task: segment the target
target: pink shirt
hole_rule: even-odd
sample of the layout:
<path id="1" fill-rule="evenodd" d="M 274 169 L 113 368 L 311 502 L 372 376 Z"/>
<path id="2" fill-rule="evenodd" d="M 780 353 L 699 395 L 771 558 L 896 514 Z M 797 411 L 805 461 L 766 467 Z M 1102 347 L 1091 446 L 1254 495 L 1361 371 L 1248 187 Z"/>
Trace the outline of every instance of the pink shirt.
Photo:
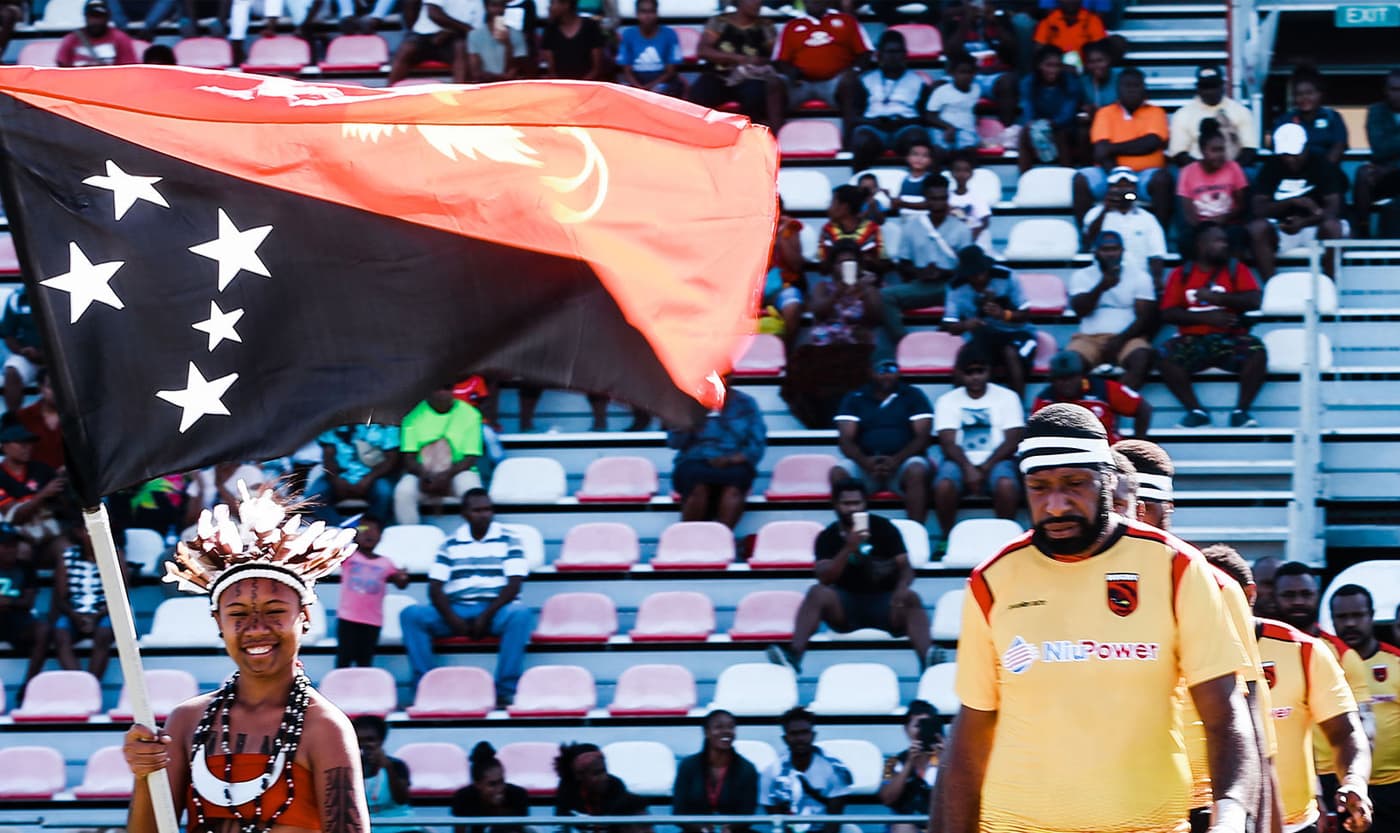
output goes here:
<path id="1" fill-rule="evenodd" d="M 383 603 L 388 579 L 399 569 L 391 559 L 381 556 L 372 557 L 362 552 L 356 552 L 343 563 L 338 613 L 339 619 L 374 626 L 383 626 Z"/>
<path id="2" fill-rule="evenodd" d="M 1247 180 L 1243 171 L 1237 163 L 1229 160 L 1218 172 L 1209 174 L 1198 160 L 1182 169 L 1178 182 L 1177 195 L 1191 201 L 1201 220 L 1218 220 L 1231 215 L 1236 209 L 1236 191 L 1247 187 Z"/>
<path id="3" fill-rule="evenodd" d="M 103 35 L 95 38 L 85 36 L 81 30 L 67 34 L 60 42 L 55 61 L 58 67 L 78 67 L 108 65 L 129 65 L 139 63 L 132 39 L 122 31 L 110 26 Z"/>

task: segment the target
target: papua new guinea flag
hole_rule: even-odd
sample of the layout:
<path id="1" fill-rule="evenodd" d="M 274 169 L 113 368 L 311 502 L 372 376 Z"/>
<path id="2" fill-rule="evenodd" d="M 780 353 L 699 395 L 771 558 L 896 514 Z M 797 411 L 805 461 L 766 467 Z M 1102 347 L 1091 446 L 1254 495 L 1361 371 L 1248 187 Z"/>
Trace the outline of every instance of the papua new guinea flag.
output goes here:
<path id="1" fill-rule="evenodd" d="M 0 181 L 28 292 L 45 333 L 69 451 L 69 469 L 87 499 L 163 474 L 232 459 L 264 459 L 286 453 L 326 427 L 358 421 L 395 422 L 431 389 L 477 371 L 611 395 L 679 422 L 722 400 L 721 375 L 759 293 L 775 220 L 776 145 L 766 128 L 674 100 L 606 84 L 541 82 L 372 89 L 161 66 L 87 69 L 0 68 Z"/>

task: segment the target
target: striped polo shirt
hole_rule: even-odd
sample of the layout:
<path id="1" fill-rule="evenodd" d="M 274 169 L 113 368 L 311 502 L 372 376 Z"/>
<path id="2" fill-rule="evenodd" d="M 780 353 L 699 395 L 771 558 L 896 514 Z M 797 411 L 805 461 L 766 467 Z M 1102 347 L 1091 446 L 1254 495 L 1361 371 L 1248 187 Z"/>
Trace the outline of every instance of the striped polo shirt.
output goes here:
<path id="1" fill-rule="evenodd" d="M 528 566 L 520 539 L 494 520 L 481 540 L 473 538 L 469 524 L 462 524 L 442 545 L 428 575 L 429 579 L 442 582 L 444 592 L 454 603 L 493 598 L 498 595 L 512 577 L 528 575 Z"/>

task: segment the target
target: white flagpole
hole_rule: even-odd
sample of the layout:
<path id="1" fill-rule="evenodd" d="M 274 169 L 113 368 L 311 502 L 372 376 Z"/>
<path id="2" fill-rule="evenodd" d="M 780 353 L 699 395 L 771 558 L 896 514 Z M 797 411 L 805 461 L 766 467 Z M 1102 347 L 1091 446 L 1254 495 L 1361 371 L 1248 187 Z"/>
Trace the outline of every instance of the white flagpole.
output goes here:
<path id="1" fill-rule="evenodd" d="M 137 642 L 133 616 L 126 589 L 123 571 L 105 505 L 99 504 L 95 507 L 84 509 L 83 516 L 99 568 L 123 676 L 135 722 L 159 730 L 149 698 Z M 162 769 L 146 777 L 146 781 L 151 797 L 158 833 L 178 833 L 178 820 L 168 779 Z M 170 754 L 180 754 L 179 750 L 172 750 Z"/>

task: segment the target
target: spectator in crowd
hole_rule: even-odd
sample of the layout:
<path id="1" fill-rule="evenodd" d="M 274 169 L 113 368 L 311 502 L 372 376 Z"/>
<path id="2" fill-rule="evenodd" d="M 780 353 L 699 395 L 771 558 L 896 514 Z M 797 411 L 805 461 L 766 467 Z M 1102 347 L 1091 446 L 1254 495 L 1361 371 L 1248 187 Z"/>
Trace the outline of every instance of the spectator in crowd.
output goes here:
<path id="1" fill-rule="evenodd" d="M 820 533 L 815 542 L 815 573 L 818 583 L 808 590 L 797 612 L 792 641 L 788 646 L 776 645 L 768 647 L 769 660 L 798 672 L 810 639 L 823 623 L 843 634 L 866 627 L 909 638 L 922 668 L 927 664 L 931 645 L 928 617 L 918 595 L 911 589 L 915 577 L 900 530 L 889 519 L 868 512 L 868 491 L 861 481 L 849 479 L 832 484 L 832 504 L 838 518 Z M 763 790 L 765 805 L 776 805 L 771 792 Z"/>
<path id="2" fill-rule="evenodd" d="M 723 709 L 716 709 L 707 714 L 702 724 L 704 741 L 699 752 L 682 759 L 678 767 L 673 789 L 672 810 L 675 815 L 751 815 L 758 811 L 759 789 L 759 775 L 753 764 L 734 750 L 736 722 L 733 714 Z M 748 833 L 752 828 L 748 825 L 727 823 L 715 825 L 683 825 L 684 833 Z"/>
<path id="3" fill-rule="evenodd" d="M 805 262 L 801 247 L 802 223 L 787 213 L 779 196 L 778 217 L 764 290 L 758 314 L 757 333 L 780 336 L 790 346 L 800 329 L 805 297 Z"/>
<path id="4" fill-rule="evenodd" d="M 908 68 L 906 43 L 902 33 L 888 29 L 880 38 L 878 45 L 878 67 L 863 73 L 853 91 L 852 111 L 860 115 L 848 125 L 853 169 L 860 170 L 867 168 L 889 149 L 902 158 L 907 156 L 912 145 L 917 142 L 927 143 L 930 135 L 921 122 L 920 107 L 928 95 L 927 85 L 919 74 Z"/>
<path id="5" fill-rule="evenodd" d="M 579 15 L 579 0 L 550 0 L 549 18 L 544 28 L 539 51 L 545 77 L 597 81 L 605 80 L 606 59 L 603 51 L 607 42 L 603 28 L 595 18 Z"/>
<path id="6" fill-rule="evenodd" d="M 973 56 L 977 66 L 977 86 L 983 96 L 995 102 L 998 119 L 1003 126 L 1015 124 L 1018 103 L 1017 76 L 1020 49 L 1018 37 L 1010 16 L 1005 9 L 981 2 L 963 2 L 959 0 L 948 0 L 944 5 L 940 23 L 945 55 L 966 54 Z"/>
<path id="7" fill-rule="evenodd" d="M 38 374 L 39 399 L 13 412 L 16 422 L 29 430 L 37 439 L 31 459 L 56 470 L 63 469 L 65 462 L 60 416 L 56 404 L 52 383 L 46 371 L 41 370 Z"/>
<path id="8" fill-rule="evenodd" d="M 323 504 L 322 517 L 335 518 L 334 504 L 347 500 L 362 500 L 368 502 L 368 511 L 377 517 L 388 518 L 393 516 L 394 485 L 392 477 L 400 462 L 400 430 L 397 426 L 367 423 L 341 426 L 321 434 L 316 441 L 322 448 L 324 473 L 307 488 L 306 498 Z"/>
<path id="9" fill-rule="evenodd" d="M 901 283 L 888 285 L 879 290 L 882 304 L 885 308 L 884 329 L 893 351 L 906 333 L 901 312 L 937 305 L 945 300 L 948 285 L 958 265 L 958 253 L 972 244 L 972 235 L 967 225 L 952 213 L 950 203 L 950 185 L 942 175 L 930 175 L 923 181 L 925 212 L 910 214 L 905 220 L 894 260 L 901 277 Z"/>
<path id="10" fill-rule="evenodd" d="M 1305 152 L 1310 156 L 1323 157 L 1334 166 L 1339 166 L 1349 143 L 1348 131 L 1344 120 L 1338 112 L 1322 105 L 1325 88 L 1322 76 L 1316 69 L 1308 66 L 1298 66 L 1290 78 L 1294 106 L 1280 117 L 1274 124 L 1275 133 L 1282 125 L 1293 124 L 1302 127 L 1306 134 Z M 1275 147 L 1276 154 L 1281 152 Z"/>
<path id="11" fill-rule="evenodd" d="M 1037 345 L 1035 330 L 1028 322 L 1029 309 L 1019 284 L 1005 268 L 999 266 L 977 246 L 968 246 L 959 251 L 957 271 L 948 295 L 941 327 L 948 332 L 962 336 L 1003 370 L 1007 384 L 1018 396 L 1023 394 L 1031 360 Z"/>
<path id="12" fill-rule="evenodd" d="M 702 106 L 716 107 L 728 100 L 737 100 L 744 115 L 775 130 L 783 121 L 784 98 L 782 82 L 770 63 L 777 37 L 773 23 L 761 16 L 762 0 L 738 0 L 733 11 L 712 17 L 706 24 L 697 51 L 698 58 L 705 62 L 690 89 L 691 99 Z"/>
<path id="13" fill-rule="evenodd" d="M 855 186 L 862 192 L 862 206 L 859 215 L 860 219 L 870 221 L 882 226 L 885 221 L 885 211 L 890 205 L 890 197 L 887 190 L 881 188 L 877 177 L 872 172 L 859 175 Z"/>
<path id="14" fill-rule="evenodd" d="M 8 295 L 0 319 L 0 335 L 9 353 L 3 364 L 4 390 L 5 413 L 15 413 L 23 402 L 26 388 L 35 384 L 45 361 L 42 338 L 29 300 L 27 287 L 22 284 Z"/>
<path id="15" fill-rule="evenodd" d="M 885 257 L 880 225 L 872 220 L 861 217 L 866 196 L 858 186 L 844 185 L 835 188 L 828 212 L 829 221 L 822 227 L 819 238 L 820 270 L 825 274 L 833 274 L 836 243 L 847 241 L 854 244 L 859 254 L 859 264 L 862 270 L 877 271 Z"/>
<path id="16" fill-rule="evenodd" d="M 917 699 L 910 702 L 906 711 L 904 729 L 909 745 L 904 751 L 885 760 L 881 784 L 878 794 L 879 800 L 895 814 L 906 815 L 923 814 L 929 810 L 932 792 L 942 748 L 942 735 L 938 728 L 936 712 L 927 701 Z M 911 824 L 901 823 L 889 825 L 889 833 L 919 833 L 921 827 Z"/>
<path id="17" fill-rule="evenodd" d="M 124 31 L 111 25 L 112 14 L 107 0 L 87 0 L 83 7 L 85 23 L 81 29 L 69 33 L 60 41 L 55 58 L 55 65 L 61 67 L 74 67 L 128 65 L 139 63 L 132 40 Z"/>
<path id="18" fill-rule="evenodd" d="M 786 751 L 762 773 L 759 796 L 767 812 L 777 815 L 838 815 L 843 814 L 854 779 L 848 768 L 838 759 L 826 754 L 816 744 L 815 715 L 800 707 L 794 707 L 778 718 Z M 838 833 L 842 825 L 832 823 L 821 826 L 815 833 Z M 812 830 L 812 825 L 792 825 L 795 833 L 807 833 Z"/>
<path id="19" fill-rule="evenodd" d="M 1229 426 L 1235 428 L 1258 426 L 1250 410 L 1267 374 L 1267 355 L 1262 341 L 1250 333 L 1242 314 L 1258 309 L 1263 295 L 1249 267 L 1229 257 L 1227 237 L 1221 227 L 1204 223 L 1197 232 L 1196 258 L 1171 271 L 1161 302 L 1162 323 L 1178 326 L 1178 334 L 1163 345 L 1158 368 L 1168 388 L 1187 410 L 1179 427 L 1192 428 L 1210 426 L 1211 419 L 1194 392 L 1191 377 L 1205 369 L 1216 368 L 1239 374 L 1239 389 L 1236 407 L 1229 416 Z"/>
<path id="20" fill-rule="evenodd" d="M 1114 512 L 1132 520 L 1137 518 L 1137 501 L 1136 494 L 1139 487 L 1136 477 L 1136 469 L 1130 460 L 1115 448 L 1111 453 L 1115 478 L 1113 494 Z"/>
<path id="21" fill-rule="evenodd" d="M 680 77 L 679 68 L 684 61 L 678 37 L 674 29 L 659 23 L 658 0 L 639 0 L 636 4 L 637 26 L 623 29 L 617 59 L 621 80 L 630 85 L 669 96 L 681 96 L 684 84 Z"/>
<path id="22" fill-rule="evenodd" d="M 992 242 L 989 228 L 992 211 L 986 199 L 969 187 L 976 167 L 973 155 L 968 151 L 959 151 L 950 158 L 948 173 L 952 180 L 948 196 L 950 212 L 968 227 L 972 245 L 977 245 L 987 252 L 991 252 Z"/>
<path id="23" fill-rule="evenodd" d="M 949 76 L 947 81 L 933 89 L 926 106 L 926 122 L 932 130 L 931 138 L 940 151 L 939 164 L 946 164 L 950 154 L 957 151 L 976 148 L 980 142 L 977 131 L 975 110 L 983 94 L 976 83 L 976 62 L 968 53 L 953 53 L 947 58 Z"/>
<path id="24" fill-rule="evenodd" d="M 1124 248 L 1121 235 L 1115 231 L 1101 231 L 1094 242 L 1094 263 L 1071 274 L 1067 286 L 1071 308 L 1080 319 L 1079 329 L 1070 339 L 1067 349 L 1080 355 L 1089 369 L 1107 364 L 1123 367 L 1122 384 L 1134 390 L 1140 390 L 1152 366 L 1155 352 L 1149 339 L 1155 328 L 1157 300 L 1151 277 L 1146 271 L 1124 262 Z"/>
<path id="25" fill-rule="evenodd" d="M 1216 66 L 1202 66 L 1196 72 L 1196 95 L 1173 114 L 1170 121 L 1170 136 L 1166 154 L 1178 166 L 1184 168 L 1194 160 L 1202 160 L 1206 155 L 1201 143 L 1203 137 L 1203 121 L 1211 119 L 1225 144 L 1225 158 L 1242 166 L 1254 165 L 1257 154 L 1256 130 L 1254 116 L 1247 106 L 1225 95 L 1224 76 Z"/>
<path id="26" fill-rule="evenodd" d="M 1369 591 L 1359 585 L 1349 584 L 1336 589 L 1331 598 L 1333 624 L 1339 638 L 1361 658 L 1370 672 L 1365 681 L 1374 728 L 1374 747 L 1369 782 L 1370 799 L 1374 802 L 1374 831 L 1400 830 L 1400 647 L 1375 639 L 1373 599 Z M 1343 756 L 1338 752 L 1334 769 L 1345 774 Z M 1332 806 L 1342 805 L 1344 795 L 1338 791 Z M 1344 778 L 1341 787 L 1356 787 Z M 1391 633 L 1400 634 L 1400 629 L 1393 625 Z"/>
<path id="27" fill-rule="evenodd" d="M 471 31 L 482 26 L 482 6 L 469 0 L 423 0 L 421 7 L 410 23 L 409 9 L 405 9 L 405 25 L 410 28 L 410 34 L 404 38 L 394 56 L 387 81 L 389 87 L 406 78 L 414 67 L 425 61 L 435 61 L 451 66 L 453 83 L 466 83 L 469 76 L 469 65 L 466 49 L 466 39 Z"/>
<path id="28" fill-rule="evenodd" d="M 485 24 L 472 29 L 467 35 L 465 44 L 467 53 L 469 77 L 472 83 L 485 83 L 514 80 L 527 72 L 529 60 L 528 46 L 524 34 L 517 28 L 510 26 L 506 17 L 506 0 L 485 0 Z"/>
<path id="29" fill-rule="evenodd" d="M 1177 187 L 1181 220 L 1186 232 L 1180 236 L 1180 248 L 1185 251 L 1194 250 L 1194 230 L 1203 222 L 1215 222 L 1225 230 L 1232 254 L 1243 254 L 1248 247 L 1249 237 L 1245 223 L 1248 181 L 1240 164 L 1228 158 L 1226 137 L 1213 118 L 1206 118 L 1201 121 L 1199 141 L 1202 157 L 1185 165 L 1180 174 Z"/>
<path id="30" fill-rule="evenodd" d="M 760 408 L 751 396 L 735 388 L 726 380 L 727 394 L 722 408 L 708 413 L 703 424 L 697 428 L 673 428 L 668 432 L 667 445 L 677 450 L 672 472 L 672 485 L 681 496 L 681 521 L 717 520 L 732 529 L 736 528 L 744 510 L 747 497 L 766 447 L 766 428 Z"/>
<path id="31" fill-rule="evenodd" d="M 13 36 L 15 25 L 25 22 L 26 8 L 22 3 L 10 0 L 0 5 L 0 54 L 2 54 L 8 46 Z M 40 17 L 36 12 L 35 17 Z"/>
<path id="32" fill-rule="evenodd" d="M 400 449 L 404 471 L 393 491 L 396 518 L 399 523 L 416 524 L 420 520 L 419 503 L 424 500 L 438 502 L 447 497 L 458 498 L 469 489 L 482 486 L 482 481 L 476 466 L 483 453 L 483 430 L 481 413 L 477 408 L 455 397 L 452 385 L 444 385 L 435 390 L 403 417 L 400 429 Z"/>
<path id="33" fill-rule="evenodd" d="M 381 824 L 381 820 L 396 820 L 412 818 L 413 811 L 410 805 L 410 770 L 403 760 L 389 756 L 383 747 L 389 730 L 387 722 L 383 717 L 368 714 L 352 717 L 351 722 L 358 742 L 367 808 L 373 820 L 373 828 L 376 833 L 399 833 L 419 830 L 417 826 Z"/>
<path id="34" fill-rule="evenodd" d="M 890 196 L 891 213 L 901 215 L 906 226 L 910 217 L 922 212 L 927 212 L 928 206 L 924 196 L 924 186 L 929 176 L 933 175 L 934 159 L 931 141 L 927 137 L 911 143 L 905 157 L 906 173 L 902 180 L 898 194 Z"/>
<path id="35" fill-rule="evenodd" d="M 0 519 L 14 525 L 21 535 L 40 568 L 54 567 L 55 555 L 51 549 L 62 529 L 55 515 L 65 507 L 64 491 L 68 483 L 64 474 L 32 459 L 38 439 L 20 424 L 11 424 L 0 427 L 0 503 Z"/>
<path id="36" fill-rule="evenodd" d="M 403 641 L 415 684 L 436 664 L 431 640 L 452 635 L 480 639 L 488 635 L 501 637 L 495 677 L 498 707 L 510 706 L 523 665 L 525 649 L 533 626 L 533 614 L 518 598 L 529 568 L 518 536 L 495 520 L 493 504 L 485 489 L 476 488 L 464 494 L 462 512 L 465 522 L 442 545 L 428 573 L 430 603 L 406 607 L 401 614 Z"/>
<path id="37" fill-rule="evenodd" d="M 374 551 L 382 538 L 383 522 L 370 514 L 360 518 L 356 535 L 357 551 L 341 565 L 341 587 L 337 613 L 337 644 L 335 666 L 339 668 L 355 665 L 369 667 L 373 665 L 383 622 L 385 597 L 388 582 L 403 590 L 408 584 L 411 576 L 389 558 Z"/>
<path id="38" fill-rule="evenodd" d="M 20 534 L 10 523 L 0 522 L 0 629 L 18 656 L 28 657 L 28 665 L 19 689 L 21 694 L 29 681 L 41 670 L 46 658 L 51 638 L 51 626 L 47 618 L 40 618 L 33 613 L 40 585 L 40 581 L 32 559 L 24 560 L 20 558 Z"/>
<path id="39" fill-rule="evenodd" d="M 1063 52 L 1068 60 L 1076 66 L 1083 66 L 1082 51 L 1089 43 L 1100 41 L 1109 36 L 1101 18 L 1093 12 L 1084 9 L 1082 0 L 1057 0 L 1055 9 L 1043 18 L 1035 30 L 1034 39 L 1037 43 L 1056 46 Z"/>
<path id="40" fill-rule="evenodd" d="M 555 765 L 559 778 L 559 784 L 555 797 L 555 815 L 563 817 L 612 816 L 644 816 L 647 812 L 646 800 L 629 792 L 623 781 L 607 771 L 604 755 L 599 747 L 590 743 L 572 743 L 561 746 Z M 573 829 L 590 833 L 638 833 L 649 829 L 648 824 L 638 824 L 614 827 L 586 826 Z"/>
<path id="41" fill-rule="evenodd" d="M 1172 210 L 1173 185 L 1171 173 L 1166 168 L 1166 150 L 1169 133 L 1167 114 L 1162 108 L 1147 102 L 1145 75 L 1135 67 L 1127 67 L 1120 73 L 1118 81 L 1118 102 L 1096 110 L 1091 129 L 1093 165 L 1079 170 L 1073 181 L 1074 215 L 1083 223 L 1093 202 L 1103 199 L 1108 189 L 1110 173 L 1126 167 L 1137 176 L 1137 195 L 1151 202 L 1153 211 L 1162 227 L 1168 227 Z"/>
<path id="42" fill-rule="evenodd" d="M 1081 91 L 1073 72 L 1064 65 L 1064 53 L 1059 47 L 1046 44 L 1036 50 L 1032 71 L 1022 78 L 1019 85 L 1020 101 L 1019 167 L 1022 173 L 1037 164 L 1068 164 L 1074 157 L 1073 141 Z"/>
<path id="43" fill-rule="evenodd" d="M 1084 128 L 1084 143 L 1087 147 L 1087 129 L 1098 109 L 1118 102 L 1118 79 L 1123 69 L 1114 65 L 1114 52 L 1107 41 L 1097 41 L 1086 45 L 1083 51 L 1084 69 L 1080 77 L 1082 91 L 1080 118 Z"/>
<path id="44" fill-rule="evenodd" d="M 1280 619 L 1275 593 L 1275 575 L 1284 562 L 1279 558 L 1272 556 L 1265 556 L 1253 561 L 1252 570 L 1256 585 L 1257 598 L 1254 607 L 1256 614 L 1262 618 Z"/>
<path id="45" fill-rule="evenodd" d="M 1024 431 L 1024 412 L 1020 397 L 1011 390 L 990 382 L 991 358 L 981 347 L 967 343 L 957 353 L 954 374 L 954 388 L 938 397 L 934 410 L 934 424 L 943 458 L 937 470 L 934 486 L 934 503 L 941 536 L 933 545 L 938 554 L 945 551 L 947 537 L 954 524 L 963 495 L 989 495 L 997 518 L 1013 518 L 1020 504 L 1020 481 L 1013 463 L 1016 446 Z"/>
<path id="46" fill-rule="evenodd" d="M 83 640 L 92 639 L 88 671 L 100 681 L 103 677 L 113 649 L 114 638 L 101 576 L 88 532 L 84 525 L 76 524 L 66 534 L 66 544 L 54 572 L 51 634 L 54 653 L 61 667 L 66 670 L 78 670 L 80 666 L 74 646 Z"/>
<path id="47" fill-rule="evenodd" d="M 1276 253 L 1312 245 L 1319 240 L 1339 239 L 1347 236 L 1349 228 L 1342 216 L 1342 197 L 1346 189 L 1346 182 L 1339 166 L 1329 161 L 1326 155 L 1306 152 L 1307 135 L 1300 125 L 1285 122 L 1273 135 L 1274 155 L 1264 162 L 1254 184 L 1252 203 L 1253 218 L 1248 226 L 1255 263 L 1264 281 L 1276 274 Z M 1323 267 L 1328 274 L 1336 275 L 1335 249 L 1324 252 Z"/>
<path id="48" fill-rule="evenodd" d="M 1066 402 L 1079 405 L 1090 411 L 1103 425 L 1111 443 L 1119 441 L 1118 419 L 1133 418 L 1134 437 L 1145 437 L 1150 429 L 1152 408 L 1137 391 L 1117 381 L 1098 376 L 1088 376 L 1084 359 L 1078 353 L 1066 350 L 1055 355 L 1050 362 L 1050 384 L 1037 395 L 1032 407 L 1032 413 L 1057 402 Z"/>
<path id="49" fill-rule="evenodd" d="M 1133 518 L 1163 531 L 1170 531 L 1174 512 L 1174 484 L 1175 466 L 1169 455 L 1158 444 L 1138 438 L 1119 441 L 1113 445 L 1113 451 L 1125 457 L 1132 466 L 1137 483 L 1136 498 L 1136 513 Z"/>
<path id="50" fill-rule="evenodd" d="M 1140 206 L 1141 176 L 1128 167 L 1120 166 L 1108 173 L 1102 204 L 1092 206 L 1082 218 L 1085 243 L 1097 240 L 1103 232 L 1116 232 L 1122 241 L 1124 266 L 1149 273 L 1155 286 L 1161 286 L 1165 257 L 1167 253 L 1164 228 L 1157 216 Z M 1081 179 L 1076 175 L 1076 188 Z"/>
<path id="51" fill-rule="evenodd" d="M 505 769 L 491 744 L 482 740 L 472 748 L 469 758 L 470 783 L 456 791 L 451 798 L 450 813 L 457 817 L 524 817 L 530 815 L 528 791 L 524 788 L 507 782 Z M 524 825 L 505 824 L 481 827 L 465 825 L 455 825 L 455 833 L 528 833 Z"/>
<path id="52" fill-rule="evenodd" d="M 898 363 L 891 359 L 877 361 L 872 371 L 872 381 L 846 397 L 835 419 L 838 430 L 838 445 L 846 460 L 831 470 L 832 485 L 845 481 L 853 475 L 861 476 L 873 491 L 894 491 L 902 497 L 907 517 L 922 525 L 927 519 L 930 472 L 927 455 L 931 437 L 932 407 L 922 391 L 900 379 Z"/>
<path id="53" fill-rule="evenodd" d="M 803 105 L 806 101 L 818 100 L 838 110 L 847 124 L 854 124 L 857 111 L 855 89 L 858 83 L 853 70 L 868 63 L 872 47 L 864 28 L 854 15 L 832 9 L 828 0 L 806 0 L 806 13 L 796 17 L 784 26 L 773 64 L 787 84 L 781 94 L 786 107 Z"/>
<path id="54" fill-rule="evenodd" d="M 1365 127 L 1371 156 L 1370 161 L 1359 168 L 1356 175 L 1354 198 L 1355 221 L 1353 231 L 1359 236 L 1369 236 L 1371 211 L 1376 201 L 1391 198 L 1400 193 L 1400 69 L 1393 69 L 1386 77 L 1384 100 L 1367 108 Z M 1382 237 L 1394 236 L 1383 222 Z"/>

